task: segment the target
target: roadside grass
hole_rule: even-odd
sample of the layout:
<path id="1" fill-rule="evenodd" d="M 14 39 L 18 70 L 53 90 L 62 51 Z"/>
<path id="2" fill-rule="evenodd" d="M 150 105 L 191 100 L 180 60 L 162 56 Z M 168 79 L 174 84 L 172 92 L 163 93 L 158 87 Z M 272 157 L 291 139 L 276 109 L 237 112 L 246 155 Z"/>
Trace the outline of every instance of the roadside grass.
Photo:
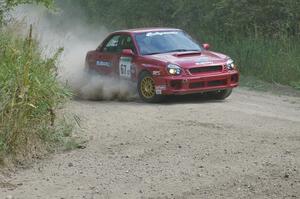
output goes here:
<path id="1" fill-rule="evenodd" d="M 57 111 L 71 96 L 71 92 L 66 88 L 59 84 L 56 77 L 57 74 L 56 61 L 63 49 L 58 50 L 52 58 L 43 58 L 37 41 L 32 38 L 32 28 L 31 26 L 28 37 L 24 38 L 16 34 L 17 30 L 13 30 L 9 28 L 0 30 L 0 162 L 4 163 L 6 159 L 19 160 L 25 160 L 29 158 L 37 156 L 41 152 L 53 150 L 54 146 L 62 146 L 69 145 L 73 141 L 69 138 L 72 131 L 72 124 L 67 123 L 67 121 L 57 116 Z"/>
<path id="2" fill-rule="evenodd" d="M 241 75 L 240 78 L 240 86 L 248 88 L 252 90 L 263 91 L 265 92 L 269 90 L 271 89 L 269 88 L 274 86 L 274 84 L 264 81 L 261 80 L 255 77 Z"/>
<path id="3" fill-rule="evenodd" d="M 244 38 L 233 35 L 229 37 L 211 36 L 202 40 L 208 42 L 213 45 L 212 49 L 230 55 L 236 62 L 241 73 L 245 77 L 249 76 L 252 77 L 256 77 L 257 80 L 265 81 L 270 83 L 288 85 L 300 90 L 300 38 L 290 38 L 282 36 L 276 39 L 268 38 Z"/>
<path id="4" fill-rule="evenodd" d="M 241 75 L 240 80 L 240 87 L 242 87 L 250 90 L 262 92 L 267 92 L 280 96 L 285 95 L 289 96 L 300 97 L 300 90 L 299 90 L 294 87 L 289 86 L 276 83 L 272 83 L 265 81 L 253 76 L 247 76 Z"/>

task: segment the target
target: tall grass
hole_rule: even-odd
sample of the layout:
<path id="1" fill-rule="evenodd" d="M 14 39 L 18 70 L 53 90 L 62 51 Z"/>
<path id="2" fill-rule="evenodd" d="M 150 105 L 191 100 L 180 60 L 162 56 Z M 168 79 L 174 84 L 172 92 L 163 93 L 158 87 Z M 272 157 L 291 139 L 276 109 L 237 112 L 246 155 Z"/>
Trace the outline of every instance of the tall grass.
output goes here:
<path id="1" fill-rule="evenodd" d="M 229 39 L 215 36 L 206 39 L 212 44 L 214 50 L 223 52 L 231 56 L 237 62 L 240 72 L 245 76 L 254 76 L 259 79 L 273 83 L 278 83 L 295 87 L 300 88 L 300 38 L 290 38 L 282 37 L 278 39 L 266 38 L 244 38 L 236 36 L 228 37 Z"/>
<path id="2" fill-rule="evenodd" d="M 55 62 L 61 51 L 60 49 L 52 58 L 46 59 L 42 57 L 38 44 L 32 37 L 32 29 L 31 27 L 28 36 L 24 38 L 14 34 L 14 31 L 6 29 L 0 31 L 0 161 L 9 155 L 13 155 L 22 157 L 36 152 L 37 148 L 42 142 L 55 141 L 56 131 L 56 121 L 55 109 L 61 104 L 67 100 L 69 95 L 68 90 L 60 85 L 57 81 L 56 76 L 56 69 Z"/>

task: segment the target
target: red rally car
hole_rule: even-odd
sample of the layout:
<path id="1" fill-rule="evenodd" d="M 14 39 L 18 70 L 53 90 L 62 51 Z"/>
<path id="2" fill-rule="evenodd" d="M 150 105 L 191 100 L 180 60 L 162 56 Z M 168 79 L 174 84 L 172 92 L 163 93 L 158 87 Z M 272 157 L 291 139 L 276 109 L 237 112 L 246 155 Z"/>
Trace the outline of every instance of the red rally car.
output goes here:
<path id="1" fill-rule="evenodd" d="M 141 99 L 147 102 L 158 102 L 166 95 L 179 95 L 197 93 L 206 93 L 215 99 L 226 99 L 231 93 L 233 88 L 238 86 L 239 78 L 239 74 L 233 60 L 229 57 L 223 54 L 210 51 L 208 44 L 200 45 L 182 30 L 178 29 L 162 28 L 148 28 L 144 29 L 138 29 L 124 30 L 111 33 L 96 50 L 88 52 L 86 58 L 86 68 L 90 71 L 95 71 L 101 74 L 118 78 L 122 78 L 137 82 L 137 89 Z"/>

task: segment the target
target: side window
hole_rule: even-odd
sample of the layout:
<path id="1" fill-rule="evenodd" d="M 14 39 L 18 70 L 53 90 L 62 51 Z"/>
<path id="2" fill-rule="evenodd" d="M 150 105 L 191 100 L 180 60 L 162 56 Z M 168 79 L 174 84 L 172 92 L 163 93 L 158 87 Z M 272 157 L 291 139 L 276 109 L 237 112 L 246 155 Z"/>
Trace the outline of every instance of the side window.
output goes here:
<path id="1" fill-rule="evenodd" d="M 116 35 L 112 37 L 106 44 L 103 49 L 103 52 L 116 53 L 120 52 L 121 50 L 119 43 L 120 35 Z"/>
<path id="2" fill-rule="evenodd" d="M 128 35 L 123 35 L 121 38 L 120 43 L 122 50 L 125 49 L 130 49 L 134 52 L 136 52 L 136 50 L 133 42 L 131 37 Z"/>

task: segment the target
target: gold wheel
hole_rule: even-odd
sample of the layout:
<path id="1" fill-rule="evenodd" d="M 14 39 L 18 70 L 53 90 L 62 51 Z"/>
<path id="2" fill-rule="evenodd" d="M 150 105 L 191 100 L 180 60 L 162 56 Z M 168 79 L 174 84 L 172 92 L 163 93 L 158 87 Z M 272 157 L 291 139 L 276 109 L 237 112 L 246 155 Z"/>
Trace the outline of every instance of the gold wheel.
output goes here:
<path id="1" fill-rule="evenodd" d="M 141 92 L 143 96 L 144 97 L 148 99 L 153 98 L 155 95 L 155 84 L 153 78 L 148 76 L 149 77 L 145 77 L 141 82 Z"/>

